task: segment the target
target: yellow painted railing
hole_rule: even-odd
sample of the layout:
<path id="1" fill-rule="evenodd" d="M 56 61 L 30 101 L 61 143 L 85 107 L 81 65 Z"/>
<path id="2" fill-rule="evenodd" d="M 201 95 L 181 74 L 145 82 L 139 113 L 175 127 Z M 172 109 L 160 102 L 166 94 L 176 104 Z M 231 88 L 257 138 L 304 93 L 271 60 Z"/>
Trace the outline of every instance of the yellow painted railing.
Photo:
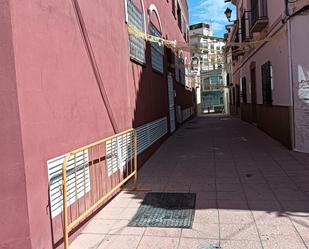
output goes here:
<path id="1" fill-rule="evenodd" d="M 88 217 L 109 199 L 121 187 L 132 178 L 134 178 L 134 186 L 136 185 L 137 177 L 137 145 L 136 130 L 130 129 L 120 133 L 88 145 L 68 153 L 64 160 L 62 171 L 62 187 L 63 209 L 64 248 L 68 249 L 69 243 L 69 233 Z"/>

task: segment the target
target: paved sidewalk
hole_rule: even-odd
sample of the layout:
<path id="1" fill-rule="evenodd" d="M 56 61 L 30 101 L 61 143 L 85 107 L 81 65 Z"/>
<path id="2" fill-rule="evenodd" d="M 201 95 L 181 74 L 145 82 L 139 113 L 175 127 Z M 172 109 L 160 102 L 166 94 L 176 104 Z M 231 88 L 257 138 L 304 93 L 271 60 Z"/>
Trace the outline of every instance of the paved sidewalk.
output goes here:
<path id="1" fill-rule="evenodd" d="M 143 167 L 139 172 L 139 187 L 152 189 L 152 191 L 181 192 L 197 192 L 196 211 L 193 229 L 134 228 L 126 226 L 137 210 L 145 193 L 141 192 L 130 193 L 122 192 L 93 218 L 77 239 L 71 245 L 70 249 L 113 249 L 201 249 L 211 245 L 217 245 L 224 249 L 300 249 L 309 248 L 309 155 L 289 151 L 253 126 L 234 118 L 214 116 L 197 118 L 189 122 L 172 136 Z"/>

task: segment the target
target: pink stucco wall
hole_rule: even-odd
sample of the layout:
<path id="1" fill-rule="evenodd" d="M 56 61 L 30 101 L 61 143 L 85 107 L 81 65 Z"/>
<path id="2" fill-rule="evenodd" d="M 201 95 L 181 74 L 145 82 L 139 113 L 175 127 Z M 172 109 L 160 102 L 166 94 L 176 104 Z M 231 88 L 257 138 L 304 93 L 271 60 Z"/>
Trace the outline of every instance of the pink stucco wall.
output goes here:
<path id="1" fill-rule="evenodd" d="M 5 105 L 0 106 L 1 117 L 4 112 L 6 122 L 1 122 L 0 133 L 4 135 L 7 143 L 1 145 L 0 151 L 6 155 L 1 158 L 2 165 L 16 165 L 7 172 L 1 171 L 0 177 L 12 174 L 11 184 L 18 184 L 13 190 L 9 188 L 6 198 L 10 198 L 10 202 L 5 203 L 7 210 L 1 213 L 1 217 L 15 218 L 20 223 L 18 227 L 1 226 L 0 234 L 15 241 L 22 241 L 25 248 L 52 248 L 52 231 L 49 212 L 48 189 L 47 160 L 112 134 L 113 130 L 89 61 L 73 9 L 71 0 L 22 1 L 14 0 L 8 0 L 0 2 L 0 21 L 6 21 L 7 25 L 1 26 L 0 47 L 1 54 L 0 65 L 7 69 L 0 73 L 1 84 L 0 93 Z M 117 125 L 120 131 L 143 124 L 168 115 L 167 84 L 166 73 L 162 75 L 154 72 L 151 67 L 149 45 L 147 51 L 147 66 L 141 66 L 129 61 L 128 36 L 124 13 L 124 1 L 92 1 L 80 0 L 79 2 L 100 72 Z M 183 37 L 172 14 L 171 2 L 156 0 L 145 0 L 145 9 L 149 7 L 151 3 L 155 3 L 161 19 L 164 35 L 172 39 L 183 41 Z M 186 105 L 192 98 L 192 93 L 179 87 Z M 12 15 L 6 17 L 6 10 Z M 0 248 L 3 240 L 1 236 Z M 6 83 L 4 89 L 2 82 Z"/>
<path id="2" fill-rule="evenodd" d="M 251 103 L 251 95 L 250 66 L 252 62 L 256 62 L 256 76 L 257 98 L 257 104 L 263 104 L 262 89 L 262 77 L 261 66 L 265 63 L 269 61 L 271 62 L 273 69 L 273 105 L 291 106 L 290 89 L 289 83 L 288 64 L 288 51 L 287 38 L 286 36 L 268 43 L 263 47 L 253 56 L 245 63 L 241 70 L 240 77 L 246 77 L 248 84 L 247 90 L 248 102 Z"/>
<path id="3" fill-rule="evenodd" d="M 256 77 L 257 99 L 257 104 L 263 104 L 262 89 L 262 81 L 261 66 L 266 62 L 270 61 L 273 67 L 273 105 L 286 106 L 291 106 L 292 102 L 291 98 L 288 68 L 288 42 L 286 29 L 286 25 L 283 25 L 280 21 L 276 26 L 276 21 L 282 17 L 282 13 L 284 13 L 285 9 L 284 1 L 267 1 L 268 16 L 269 20 L 268 26 L 265 31 L 270 32 L 269 36 L 271 36 L 279 30 L 278 34 L 274 36 L 270 42 L 258 44 L 248 58 L 243 60 L 240 64 L 241 69 L 240 72 L 240 77 L 247 77 L 247 94 L 248 102 L 251 103 L 251 92 L 250 69 L 251 62 L 256 62 Z M 250 10 L 250 1 L 244 0 L 238 5 L 238 14 L 241 19 L 241 13 L 240 8 L 242 7 L 246 10 Z M 263 39 L 263 35 L 255 32 L 254 37 L 257 41 Z"/>
<path id="4" fill-rule="evenodd" d="M 26 183 L 24 166 L 23 147 L 21 136 L 21 131 L 19 113 L 19 107 L 17 89 L 15 74 L 11 19 L 10 6 L 9 1 L 5 0 L 0 2 L 0 92 L 0 163 L 1 167 L 0 174 L 0 187 L 1 191 L 0 200 L 0 248 L 12 249 L 19 248 L 30 249 L 29 226 L 27 204 Z"/>

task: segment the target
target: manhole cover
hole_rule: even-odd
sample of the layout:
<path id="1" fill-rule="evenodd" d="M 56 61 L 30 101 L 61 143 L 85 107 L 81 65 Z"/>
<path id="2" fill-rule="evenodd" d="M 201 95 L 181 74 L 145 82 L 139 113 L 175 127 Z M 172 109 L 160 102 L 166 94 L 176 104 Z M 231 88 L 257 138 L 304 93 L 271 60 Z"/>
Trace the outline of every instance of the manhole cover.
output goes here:
<path id="1" fill-rule="evenodd" d="M 195 209 L 195 204 L 196 194 L 190 193 L 157 193 L 148 193 L 145 197 L 142 203 L 137 212 L 128 225 L 132 227 L 153 227 L 186 228 L 192 228 L 192 224 L 194 219 Z"/>

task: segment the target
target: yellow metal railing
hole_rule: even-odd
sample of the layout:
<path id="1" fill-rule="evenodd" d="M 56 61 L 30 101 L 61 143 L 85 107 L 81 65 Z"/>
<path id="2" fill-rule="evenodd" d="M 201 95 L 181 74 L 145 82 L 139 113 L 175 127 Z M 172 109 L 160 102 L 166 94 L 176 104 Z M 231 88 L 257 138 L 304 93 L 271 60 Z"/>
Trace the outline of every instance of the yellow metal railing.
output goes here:
<path id="1" fill-rule="evenodd" d="M 62 171 L 62 185 L 64 237 L 64 248 L 68 249 L 69 243 L 69 233 L 94 212 L 128 181 L 134 177 L 134 186 L 136 185 L 137 177 L 137 145 L 136 130 L 130 129 L 120 133 L 83 147 L 68 153 L 64 160 Z"/>

